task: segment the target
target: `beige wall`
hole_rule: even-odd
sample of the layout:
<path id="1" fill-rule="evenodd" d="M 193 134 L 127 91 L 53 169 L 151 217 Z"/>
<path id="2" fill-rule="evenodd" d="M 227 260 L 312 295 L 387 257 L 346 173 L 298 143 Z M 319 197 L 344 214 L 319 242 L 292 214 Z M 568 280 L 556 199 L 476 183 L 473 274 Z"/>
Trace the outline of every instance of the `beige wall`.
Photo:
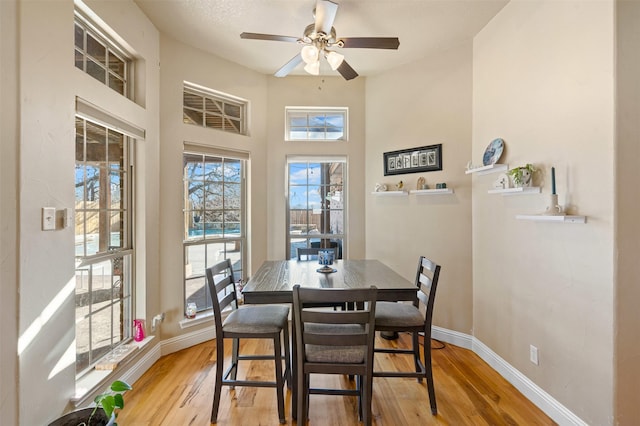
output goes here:
<path id="1" fill-rule="evenodd" d="M 615 387 L 614 392 L 616 403 L 614 408 L 617 422 L 621 425 L 640 424 L 640 405 L 637 400 L 640 393 L 640 334 L 637 329 L 640 322 L 640 310 L 637 305 L 640 298 L 640 288 L 637 281 L 640 276 L 640 263 L 637 258 L 640 251 L 640 225 L 639 221 L 640 205 L 635 189 L 640 181 L 640 168 L 638 164 L 640 157 L 640 78 L 640 2 L 632 1 L 616 1 L 616 36 L 617 40 L 616 85 L 616 124 L 615 187 L 619 189 L 616 194 L 615 209 L 616 224 L 615 228 L 617 268 L 617 281 L 614 310 L 615 314 Z"/>
<path id="2" fill-rule="evenodd" d="M 166 313 L 166 318 L 161 328 L 162 338 L 166 339 L 190 332 L 195 329 L 181 330 L 178 323 L 184 315 L 183 218 L 182 152 L 184 142 L 250 153 L 250 173 L 248 179 L 249 206 L 248 231 L 250 245 L 248 249 L 250 266 L 249 271 L 258 267 L 266 257 L 266 231 L 269 218 L 264 213 L 267 203 L 267 164 L 264 160 L 267 155 L 267 141 L 265 136 L 267 100 L 266 76 L 257 73 L 199 50 L 192 48 L 166 37 L 161 38 L 161 83 L 162 91 L 161 114 L 161 171 L 160 179 L 161 195 L 161 281 L 162 311 Z M 185 81 L 249 100 L 250 136 L 245 136 L 182 123 L 183 81 Z M 200 327 L 213 326 L 210 322 Z"/>
<path id="3" fill-rule="evenodd" d="M 543 194 L 504 197 L 486 194 L 496 175 L 473 177 L 473 228 L 474 336 L 586 422 L 595 425 L 611 424 L 613 412 L 613 323 L 614 301 L 613 252 L 614 149 L 613 104 L 614 39 L 612 2 L 511 1 L 474 39 L 473 76 L 473 160 L 480 163 L 486 145 L 495 137 L 502 137 L 508 147 L 501 161 L 512 167 L 533 162 L 541 171 L 538 178 L 543 187 Z M 560 204 L 568 206 L 570 213 L 588 215 L 587 225 L 532 222 L 516 220 L 514 215 L 542 213 L 548 205 L 550 166 L 555 166 Z M 540 366 L 529 362 L 529 344 L 539 347 Z"/>
<path id="4" fill-rule="evenodd" d="M 409 280 L 414 280 L 418 257 L 424 255 L 442 265 L 434 319 L 435 325 L 467 334 L 472 334 L 471 229 L 471 196 L 470 179 L 463 171 L 471 156 L 471 119 L 472 47 L 470 42 L 380 75 L 368 78 L 366 84 L 366 184 L 364 190 L 366 202 L 366 257 L 379 259 Z M 425 173 L 390 176 L 383 176 L 383 152 L 432 144 L 442 144 L 443 170 Z M 408 189 L 415 189 L 417 180 L 421 175 L 433 189 L 436 183 L 444 182 L 455 191 L 452 195 L 390 197 L 382 197 L 371 195 L 376 183 L 386 183 L 390 190 L 401 178 Z"/>
<path id="5" fill-rule="evenodd" d="M 285 259 L 286 247 L 286 214 L 285 209 L 286 155 L 343 155 L 348 157 L 347 195 L 347 219 L 348 232 L 345 245 L 347 257 L 355 259 L 364 258 L 364 174 L 365 126 L 364 79 L 356 79 L 348 82 L 341 78 L 332 76 L 310 77 L 290 76 L 286 78 L 268 77 L 267 139 L 268 149 L 266 158 L 268 171 L 267 227 L 268 259 Z M 349 108 L 349 140 L 345 142 L 284 142 L 285 108 L 286 106 L 332 106 Z"/>
<path id="6" fill-rule="evenodd" d="M 140 89 L 138 103 L 128 101 L 73 66 L 73 1 L 19 1 L 20 96 L 19 125 L 19 258 L 18 283 L 19 420 L 20 424 L 31 425 L 46 424 L 61 413 L 75 392 L 74 324 L 75 320 L 74 285 L 74 226 L 44 233 L 40 228 L 42 206 L 74 209 L 74 176 L 75 153 L 74 118 L 76 96 L 100 105 L 109 112 L 146 130 L 146 140 L 137 142 L 137 176 L 142 184 L 136 187 L 139 203 L 135 206 L 138 215 L 136 241 L 139 252 L 137 274 L 138 285 L 152 287 L 139 300 L 138 313 L 142 318 L 160 298 L 157 290 L 158 238 L 158 101 L 159 73 L 158 67 L 159 41 L 157 32 L 136 6 L 128 2 L 90 2 L 94 9 L 111 29 L 121 36 L 145 65 L 138 81 Z"/>
<path id="7" fill-rule="evenodd" d="M 18 213 L 17 195 L 18 131 L 18 85 L 17 2 L 13 1 L 0 1 L 0 159 L 0 233 L 0 306 L 0 389 L 0 410 L 2 421 L 9 425 L 17 424 L 18 407 L 18 397 L 15 386 L 18 368 L 16 352 L 17 342 L 17 307 L 18 289 L 16 285 L 17 279 L 17 233 Z"/>
<path id="8" fill-rule="evenodd" d="M 87 4 L 130 44 L 143 63 L 139 73 L 145 84 L 137 92 L 136 103 L 125 101 L 72 66 L 73 3 L 69 0 L 43 1 L 0 1 L 2 132 L 0 180 L 0 280 L 2 295 L 0 410 L 7 424 L 21 424 L 44 424 L 65 408 L 74 388 L 73 357 L 64 356 L 73 343 L 73 227 L 49 233 L 40 231 L 40 207 L 73 207 L 73 175 L 59 172 L 74 167 L 73 122 L 75 95 L 98 104 L 148 130 L 146 141 L 138 143 L 139 212 L 137 236 L 140 290 L 136 310 L 149 321 L 158 312 L 168 313 L 158 340 L 180 339 L 195 330 L 178 328 L 182 313 L 182 218 L 181 153 L 184 140 L 251 153 L 249 230 L 251 237 L 249 273 L 266 260 L 285 256 L 285 155 L 347 155 L 349 159 L 348 257 L 380 259 L 408 279 L 413 279 L 418 255 L 428 255 L 443 266 L 433 324 L 473 336 L 589 424 L 636 424 L 640 419 L 637 397 L 640 371 L 635 362 L 640 352 L 637 324 L 638 228 L 636 199 L 613 189 L 638 180 L 638 76 L 638 5 L 618 0 L 617 16 L 612 1 L 511 1 L 474 40 L 380 75 L 346 82 L 338 77 L 288 77 L 284 80 L 262 75 L 160 36 L 132 2 L 90 0 Z M 237 136 L 181 124 L 182 81 L 186 80 L 251 100 L 251 136 Z M 350 142 L 325 144 L 283 142 L 285 105 L 349 106 L 351 127 Z M 500 136 L 508 146 L 501 161 L 516 166 L 530 161 L 543 170 L 537 175 L 543 194 L 507 197 L 486 194 L 496 175 L 472 176 L 463 173 L 468 160 L 480 164 L 486 144 Z M 443 171 L 383 177 L 382 152 L 437 143 L 443 143 Z M 555 165 L 560 203 L 589 218 L 586 225 L 515 221 L 515 214 L 543 212 L 550 192 L 549 168 Z M 442 196 L 377 197 L 370 194 L 377 181 L 393 186 L 401 178 L 410 190 L 421 175 L 431 184 L 446 182 L 456 193 Z M 614 83 L 614 17 L 618 26 L 617 89 Z M 540 366 L 528 362 L 530 343 L 540 348 Z M 18 375 L 18 393 L 5 385 Z M 15 347 L 22 349 L 16 365 Z M 16 215 L 15 197 L 21 198 Z"/>

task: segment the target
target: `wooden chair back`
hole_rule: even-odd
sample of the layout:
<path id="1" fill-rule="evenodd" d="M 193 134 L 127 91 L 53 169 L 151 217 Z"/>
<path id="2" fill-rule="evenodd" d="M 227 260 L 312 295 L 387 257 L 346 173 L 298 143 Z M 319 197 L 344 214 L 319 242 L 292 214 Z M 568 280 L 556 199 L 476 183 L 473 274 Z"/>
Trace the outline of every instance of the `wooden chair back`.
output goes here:
<path id="1" fill-rule="evenodd" d="M 206 269 L 206 278 L 212 301 L 214 317 L 214 321 L 216 329 L 216 336 L 222 336 L 222 312 L 228 305 L 233 309 L 238 309 L 238 304 L 235 286 L 235 282 L 232 264 L 230 259 L 226 259 Z"/>

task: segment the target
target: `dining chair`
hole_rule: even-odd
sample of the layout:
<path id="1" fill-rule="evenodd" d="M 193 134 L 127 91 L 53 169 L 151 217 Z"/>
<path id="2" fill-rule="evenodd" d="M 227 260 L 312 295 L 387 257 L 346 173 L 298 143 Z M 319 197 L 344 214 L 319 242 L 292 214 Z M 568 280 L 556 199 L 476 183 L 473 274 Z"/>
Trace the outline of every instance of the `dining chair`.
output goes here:
<path id="1" fill-rule="evenodd" d="M 211 422 L 216 424 L 221 395 L 222 386 L 272 387 L 276 388 L 279 419 L 280 423 L 285 423 L 284 402 L 284 381 L 290 382 L 290 362 L 288 320 L 289 305 L 238 305 L 232 264 L 228 258 L 206 269 L 206 277 L 212 301 L 216 336 L 216 375 Z M 247 360 L 275 360 L 275 381 L 237 380 L 238 362 Z M 273 339 L 274 355 L 240 355 L 239 350 L 240 338 L 263 339 Z M 232 358 L 230 367 L 223 373 L 224 365 L 224 339 L 232 339 Z M 229 306 L 231 311 L 223 321 L 222 311 Z M 283 359 L 285 363 L 284 373 L 282 367 Z M 284 343 L 284 358 L 281 348 Z"/>
<path id="2" fill-rule="evenodd" d="M 358 414 L 363 423 L 368 426 L 372 424 L 371 405 L 372 391 L 373 356 L 375 332 L 375 316 L 377 289 L 373 286 L 367 289 L 331 289 L 305 288 L 295 285 L 293 289 L 293 302 L 294 326 L 296 335 L 297 409 L 299 424 L 306 424 L 308 419 L 309 405 L 309 395 L 313 394 L 358 396 Z M 356 389 L 331 389 L 310 387 L 310 374 L 339 374 L 356 376 Z M 349 302 L 359 306 L 359 310 L 341 311 L 328 311 L 317 308 L 317 304 Z"/>
<path id="3" fill-rule="evenodd" d="M 297 256 L 297 260 L 301 261 L 318 260 L 318 255 L 320 250 L 325 251 L 333 251 L 335 260 L 335 248 L 330 248 L 308 247 L 299 247 L 296 252 Z"/>
<path id="4" fill-rule="evenodd" d="M 431 349 L 430 341 L 434 302 L 441 267 L 425 257 L 420 256 L 415 281 L 418 290 L 417 297 L 413 304 L 398 302 L 378 302 L 376 309 L 375 330 L 382 332 L 410 332 L 412 336 L 412 348 L 375 348 L 375 353 L 386 353 L 412 355 L 414 359 L 415 371 L 408 372 L 392 371 L 374 371 L 374 377 L 416 377 L 420 383 L 424 377 L 426 379 L 432 415 L 437 415 L 437 408 L 432 370 Z M 424 333 L 424 363 L 420 358 L 419 333 Z"/>
<path id="5" fill-rule="evenodd" d="M 306 247 L 298 247 L 297 250 L 297 261 L 307 261 L 318 260 L 318 255 L 320 250 L 325 251 L 332 251 L 334 254 L 334 260 L 335 258 L 335 248 Z M 334 307 L 334 310 L 338 308 L 345 309 L 348 307 L 347 304 L 340 302 L 336 303 L 321 303 L 316 306 Z"/>

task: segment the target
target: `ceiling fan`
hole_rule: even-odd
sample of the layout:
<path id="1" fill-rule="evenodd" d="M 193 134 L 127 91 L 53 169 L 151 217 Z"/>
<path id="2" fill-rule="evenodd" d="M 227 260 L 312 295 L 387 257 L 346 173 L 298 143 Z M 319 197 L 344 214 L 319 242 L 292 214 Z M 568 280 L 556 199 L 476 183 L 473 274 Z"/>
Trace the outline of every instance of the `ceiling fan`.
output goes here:
<path id="1" fill-rule="evenodd" d="M 329 0 L 317 0 L 314 12 L 315 22 L 307 26 L 301 38 L 290 36 L 242 32 L 239 37 L 247 39 L 294 42 L 304 45 L 299 53 L 282 67 L 274 75 L 279 78 L 287 75 L 302 62 L 306 63 L 304 69 L 310 74 L 319 75 L 320 59 L 323 55 L 333 70 L 337 70 L 345 80 L 350 80 L 358 76 L 357 72 L 345 61 L 343 55 L 329 48 L 348 48 L 398 49 L 399 41 L 398 37 L 361 37 L 337 38 L 335 29 L 333 25 L 339 5 Z"/>

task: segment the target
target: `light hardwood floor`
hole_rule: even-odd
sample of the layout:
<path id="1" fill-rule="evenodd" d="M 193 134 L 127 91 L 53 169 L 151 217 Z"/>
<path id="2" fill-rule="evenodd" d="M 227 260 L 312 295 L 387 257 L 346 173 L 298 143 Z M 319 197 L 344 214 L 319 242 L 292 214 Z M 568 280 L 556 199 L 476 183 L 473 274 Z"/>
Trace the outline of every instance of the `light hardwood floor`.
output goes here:
<path id="1" fill-rule="evenodd" d="M 374 378 L 373 409 L 374 425 L 555 425 L 553 421 L 536 407 L 473 352 L 446 343 L 444 348 L 432 351 L 435 386 L 438 406 L 438 416 L 431 416 L 426 386 L 413 379 L 395 378 Z M 209 425 L 212 404 L 215 373 L 215 353 L 214 340 L 163 357 L 133 385 L 134 389 L 125 395 L 125 408 L 118 417 L 118 424 L 129 426 L 156 426 L 160 425 L 185 426 Z M 218 425 L 278 425 L 275 390 L 267 388 L 254 388 L 238 387 L 234 390 L 223 386 Z M 309 424 L 313 426 L 354 425 L 358 423 L 355 397 L 312 395 L 310 403 Z M 246 375 L 256 379 L 273 379 L 273 362 L 250 361 L 240 370 L 239 375 Z M 376 354 L 375 369 L 412 368 L 411 357 L 384 354 Z M 345 376 L 312 377 L 312 386 L 354 386 Z M 270 352 L 270 342 L 249 341 L 242 342 L 241 351 Z M 376 345 L 409 344 L 409 335 L 401 335 L 399 341 L 388 341 L 377 337 Z M 297 424 L 291 417 L 291 392 L 286 392 L 287 425 Z M 225 346 L 227 364 L 230 357 L 230 344 Z M 440 343 L 432 340 L 432 348 L 441 347 Z"/>

